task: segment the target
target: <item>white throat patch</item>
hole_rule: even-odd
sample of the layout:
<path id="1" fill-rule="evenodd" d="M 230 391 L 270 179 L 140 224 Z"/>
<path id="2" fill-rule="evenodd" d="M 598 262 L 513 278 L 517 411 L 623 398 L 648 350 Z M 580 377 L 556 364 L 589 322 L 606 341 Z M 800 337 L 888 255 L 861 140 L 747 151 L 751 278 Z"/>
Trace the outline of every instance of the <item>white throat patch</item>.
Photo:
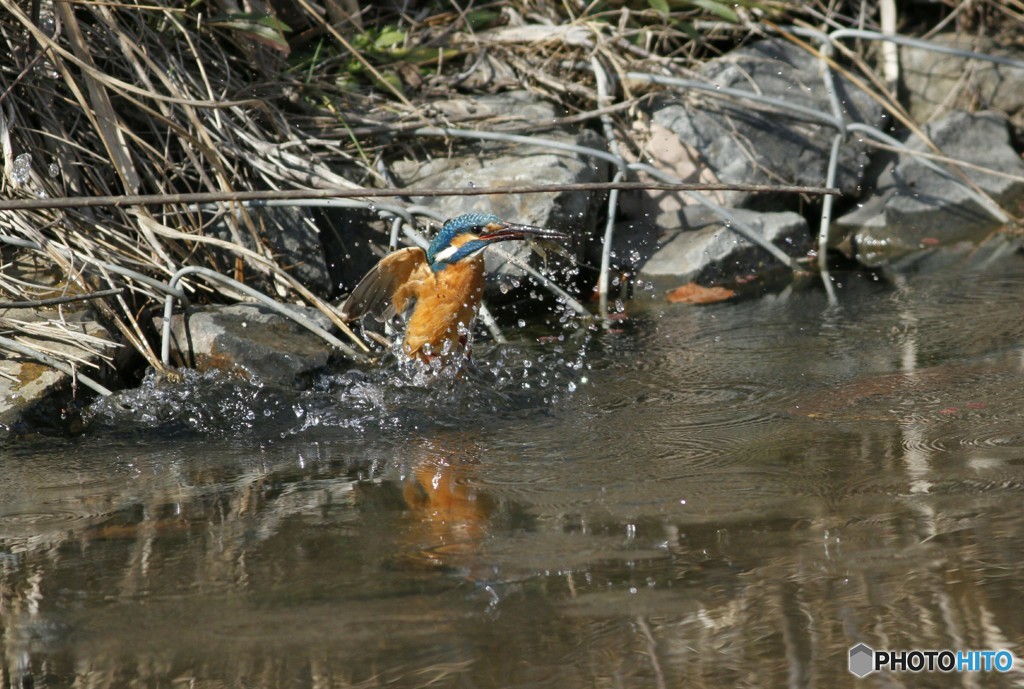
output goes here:
<path id="1" fill-rule="evenodd" d="M 464 245 L 458 246 L 450 246 L 434 255 L 434 262 L 439 263 L 448 262 Z M 462 258 L 469 258 L 478 255 L 483 252 L 487 245 L 484 245 Z"/>
<path id="2" fill-rule="evenodd" d="M 459 247 L 454 246 L 450 246 L 434 255 L 434 262 L 437 263 L 445 262 L 449 259 L 455 254 Z"/>

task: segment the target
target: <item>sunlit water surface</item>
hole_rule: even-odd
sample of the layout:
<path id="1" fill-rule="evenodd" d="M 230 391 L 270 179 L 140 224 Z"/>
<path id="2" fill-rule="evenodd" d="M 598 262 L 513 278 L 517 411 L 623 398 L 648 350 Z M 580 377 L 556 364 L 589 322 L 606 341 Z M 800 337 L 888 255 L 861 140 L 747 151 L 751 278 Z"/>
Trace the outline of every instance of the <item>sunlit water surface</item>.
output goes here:
<path id="1" fill-rule="evenodd" d="M 74 441 L 26 440 L 4 449 L 0 461 L 0 629 L 5 685 L 21 687 L 442 687 L 1013 686 L 1024 680 L 1024 257 L 987 273 L 914 277 L 897 286 L 851 276 L 833 308 L 817 289 L 704 308 L 631 305 L 631 318 L 607 331 L 524 331 L 513 345 L 478 347 L 476 371 L 429 386 L 392 370 L 335 370 L 301 394 L 195 375 L 179 386 L 147 386 L 96 407 L 88 433 Z M 858 681 L 847 670 L 848 649 L 861 641 L 877 649 L 1009 649 L 1018 657 L 1011 674 L 880 674 Z"/>

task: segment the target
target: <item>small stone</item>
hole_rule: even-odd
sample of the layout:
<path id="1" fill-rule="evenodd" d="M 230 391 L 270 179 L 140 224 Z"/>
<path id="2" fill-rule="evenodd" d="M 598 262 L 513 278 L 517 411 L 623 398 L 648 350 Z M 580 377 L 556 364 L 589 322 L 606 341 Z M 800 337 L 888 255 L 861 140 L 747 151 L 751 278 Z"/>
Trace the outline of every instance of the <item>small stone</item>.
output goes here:
<path id="1" fill-rule="evenodd" d="M 660 245 L 640 268 L 639 279 L 652 283 L 651 295 L 663 295 L 665 291 L 684 283 L 694 282 L 704 285 L 730 283 L 753 276 L 763 276 L 777 270 L 791 271 L 766 251 L 732 230 L 703 207 L 689 207 L 678 213 L 663 214 L 657 220 L 664 233 Z M 794 257 L 804 256 L 811 246 L 807 222 L 794 212 L 766 213 L 732 208 L 732 215 L 761 233 L 763 237 Z"/>

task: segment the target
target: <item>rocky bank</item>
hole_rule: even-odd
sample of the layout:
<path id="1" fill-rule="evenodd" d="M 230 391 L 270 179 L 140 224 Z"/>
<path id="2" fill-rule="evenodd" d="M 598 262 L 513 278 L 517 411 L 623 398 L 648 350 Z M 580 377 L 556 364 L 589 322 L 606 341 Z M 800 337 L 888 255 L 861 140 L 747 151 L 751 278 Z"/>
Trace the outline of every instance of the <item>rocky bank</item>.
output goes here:
<path id="1" fill-rule="evenodd" d="M 571 252 L 584 268 L 572 290 L 587 295 L 596 280 L 607 213 L 614 213 L 612 267 L 628 297 L 662 299 L 668 290 L 691 282 L 708 287 L 767 286 L 792 279 L 794 271 L 762 246 L 770 242 L 807 271 L 815 271 L 817 240 L 824 219 L 831 223 L 827 244 L 844 268 L 899 271 L 946 264 L 939 256 L 959 256 L 980 246 L 1017 251 L 1017 234 L 1008 232 L 1024 201 L 1024 165 L 1020 157 L 1023 63 L 1008 64 L 930 52 L 922 47 L 901 47 L 901 98 L 913 120 L 897 119 L 857 82 L 837 72 L 823 80 L 823 60 L 783 38 L 763 38 L 707 61 L 694 77 L 708 88 L 662 88 L 628 112 L 649 148 L 642 158 L 681 180 L 825 186 L 837 134 L 835 185 L 842 193 L 825 219 L 821 196 L 726 191 L 708 196 L 724 213 L 677 194 L 628 194 L 611 207 L 607 195 L 582 192 L 494 196 L 417 197 L 417 189 L 474 185 L 491 188 L 531 183 L 610 182 L 617 167 L 591 150 L 606 154 L 611 148 L 597 120 L 567 123 L 559 105 L 520 88 L 437 103 L 432 111 L 441 125 L 457 114 L 533 123 L 532 140 L 449 138 L 443 155 L 408 146 L 406 155 L 380 161 L 388 179 L 407 194 L 404 201 L 440 218 L 484 210 L 523 222 L 567 230 L 574 236 Z M 282 385 L 300 385 L 330 362 L 330 348 L 311 332 L 256 304 L 190 306 L 172 316 L 172 363 L 201 369 L 218 368 Z M 287 258 L 295 276 L 321 297 L 339 300 L 386 249 L 393 217 L 370 208 L 266 208 L 259 225 L 277 254 Z M 37 420 L 57 416 L 84 392 L 72 376 L 7 350 L 0 365 L 0 434 L 13 435 L 41 427 Z M 115 339 L 95 311 L 78 311 L 72 325 L 90 338 L 91 346 L 76 354 L 84 370 L 112 372 L 102 340 L 115 350 Z M 489 300 L 510 299 L 525 279 L 522 269 L 492 254 Z M 54 318 L 52 312 L 0 309 L 0 322 L 8 326 Z M 1024 60 L 1021 50 L 986 44 L 980 48 L 1008 60 Z M 977 47 L 950 35 L 930 39 L 937 46 Z M 736 232 L 736 221 L 753 230 L 759 242 Z M 164 323 L 155 317 L 147 337 L 156 338 Z M 229 238 L 232 229 L 211 227 L 211 236 Z M 735 89 L 758 95 L 757 101 L 735 95 Z M 520 249 L 520 260 L 531 260 L 528 250 Z"/>

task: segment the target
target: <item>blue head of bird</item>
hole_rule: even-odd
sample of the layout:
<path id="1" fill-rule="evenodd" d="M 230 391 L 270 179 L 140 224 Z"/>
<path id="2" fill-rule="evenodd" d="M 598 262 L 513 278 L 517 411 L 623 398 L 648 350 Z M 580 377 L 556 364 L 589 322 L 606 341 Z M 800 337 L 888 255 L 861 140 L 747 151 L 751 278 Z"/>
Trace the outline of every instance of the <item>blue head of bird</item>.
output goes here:
<path id="1" fill-rule="evenodd" d="M 483 213 L 473 213 L 460 215 L 445 222 L 427 250 L 427 262 L 435 273 L 449 266 L 479 255 L 488 246 L 501 241 L 531 239 L 554 240 L 565 240 L 569 237 L 563 233 L 545 228 L 507 222 L 495 215 Z"/>

